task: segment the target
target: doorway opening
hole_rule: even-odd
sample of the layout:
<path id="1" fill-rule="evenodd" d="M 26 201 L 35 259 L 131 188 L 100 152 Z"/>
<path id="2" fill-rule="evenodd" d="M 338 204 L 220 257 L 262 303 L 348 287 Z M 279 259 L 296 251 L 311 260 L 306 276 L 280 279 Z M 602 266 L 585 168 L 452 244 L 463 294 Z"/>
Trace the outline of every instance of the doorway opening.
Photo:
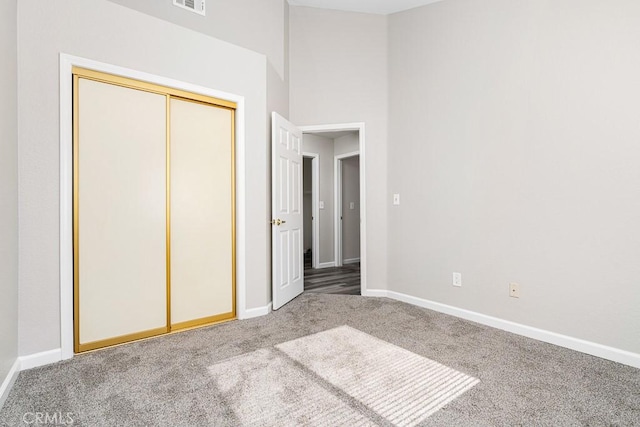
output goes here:
<path id="1" fill-rule="evenodd" d="M 304 269 L 304 291 L 309 292 L 361 295 L 364 287 L 362 277 L 363 265 L 363 229 L 364 171 L 361 163 L 361 148 L 363 148 L 363 129 L 325 129 L 303 128 L 303 177 Z"/>
<path id="2" fill-rule="evenodd" d="M 360 161 L 358 151 L 335 156 L 335 201 L 336 205 L 335 214 L 335 241 L 336 267 L 341 267 L 350 264 L 360 264 L 360 218 L 359 211 L 360 197 L 359 174 Z"/>
<path id="3" fill-rule="evenodd" d="M 272 172 L 271 176 L 272 200 L 272 297 L 273 310 L 277 310 L 304 292 L 305 279 L 304 262 L 304 218 L 303 188 L 304 166 L 303 155 L 318 154 L 318 178 L 316 187 L 312 183 L 312 202 L 315 207 L 312 229 L 319 231 L 312 238 L 313 249 L 311 259 L 316 261 L 316 268 L 312 271 L 323 273 L 322 267 L 336 269 L 336 256 L 334 238 L 334 225 L 329 226 L 330 232 L 323 235 L 322 230 L 323 217 L 335 218 L 335 193 L 326 195 L 327 188 L 331 191 L 333 183 L 328 187 L 321 185 L 322 176 L 332 177 L 335 173 L 331 166 L 335 161 L 335 157 L 348 153 L 359 154 L 359 191 L 360 264 L 350 264 L 359 267 L 360 287 L 358 294 L 369 295 L 366 278 L 366 199 L 365 178 L 366 174 L 365 161 L 365 127 L 363 123 L 298 127 L 274 111 L 272 117 Z M 326 141 L 344 136 L 335 133 L 348 132 L 351 143 L 337 151 L 327 144 L 320 144 L 312 152 L 309 143 L 304 147 L 304 134 L 309 134 L 307 139 L 320 138 Z M 322 158 L 329 159 L 329 173 L 323 173 L 323 163 Z M 331 240 L 329 245 L 321 244 L 326 235 Z M 322 154 L 327 148 L 331 150 Z M 315 193 L 313 187 L 318 189 Z"/>
<path id="4" fill-rule="evenodd" d="M 319 158 L 319 154 L 315 153 L 303 153 L 303 232 L 304 238 L 303 242 L 304 260 L 304 270 L 317 268 L 319 260 L 319 248 L 318 231 L 316 228 L 317 223 L 314 219 L 318 217 L 316 199 L 319 189 L 319 172 L 318 168 Z"/>

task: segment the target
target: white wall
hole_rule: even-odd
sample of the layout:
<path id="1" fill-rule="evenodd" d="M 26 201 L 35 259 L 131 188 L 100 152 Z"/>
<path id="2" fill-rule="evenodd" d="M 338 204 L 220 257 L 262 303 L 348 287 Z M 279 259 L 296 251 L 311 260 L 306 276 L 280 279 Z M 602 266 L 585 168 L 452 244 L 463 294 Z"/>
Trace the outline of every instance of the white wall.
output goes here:
<path id="1" fill-rule="evenodd" d="M 269 64 L 283 80 L 287 72 L 285 46 L 287 41 L 285 35 L 287 0 L 206 0 L 207 12 L 205 17 L 175 6 L 171 0 L 164 1 L 150 0 L 108 0 L 113 2 L 211 36 L 254 51 L 266 55 Z"/>
<path id="2" fill-rule="evenodd" d="M 267 107 L 265 112 L 268 122 L 265 130 L 267 149 L 270 154 L 270 117 L 273 110 L 285 117 L 289 117 L 289 6 L 287 0 L 208 0 L 206 17 L 174 6 L 172 0 L 108 0 L 113 2 L 225 41 L 265 55 L 267 59 L 266 76 Z M 268 234 L 269 240 L 265 245 L 255 249 L 266 251 L 266 257 L 269 262 L 267 266 L 267 275 L 271 277 L 271 224 L 271 199 L 267 198 L 266 203 L 267 212 L 262 218 L 264 230 L 259 231 Z M 268 195 L 271 190 L 271 181 L 269 177 L 262 182 Z M 267 158 L 267 177 L 271 174 L 271 158 Z M 218 67 L 228 68 L 229 64 L 218 63 Z M 271 300 L 271 292 L 269 288 L 267 298 Z"/>
<path id="3" fill-rule="evenodd" d="M 211 36 L 265 55 L 267 60 L 268 103 L 272 110 L 288 117 L 288 2 L 284 0 L 207 0 L 207 16 L 202 16 L 174 6 L 171 0 L 160 1 L 156 0 L 108 0 L 110 1 Z"/>
<path id="4" fill-rule="evenodd" d="M 291 121 L 298 125 L 312 125 L 354 122 L 364 122 L 366 127 L 366 138 L 367 238 L 367 267 L 368 287 L 375 289 L 385 289 L 387 282 L 387 232 L 387 206 L 389 199 L 387 192 L 387 18 L 383 16 L 291 6 L 290 11 L 290 101 Z"/>
<path id="5" fill-rule="evenodd" d="M 313 134 L 303 134 L 302 151 L 306 153 L 314 153 L 319 155 L 318 159 L 319 177 L 319 201 L 324 202 L 324 209 L 319 209 L 319 236 L 317 236 L 319 241 L 319 264 L 335 262 L 334 247 L 334 216 L 335 212 L 334 203 L 334 140 L 329 138 Z"/>
<path id="6" fill-rule="evenodd" d="M 389 289 L 640 354 L 640 262 L 640 127 L 638 117 L 640 109 L 640 1 L 577 0 L 516 2 L 509 0 L 450 0 L 390 16 L 390 108 L 389 191 L 402 194 L 402 205 L 389 209 Z M 521 299 L 508 298 L 508 282 L 521 283 Z M 463 288 L 451 287 L 451 273 L 462 272 Z"/>
<path id="7" fill-rule="evenodd" d="M 353 156 L 342 160 L 342 218 L 342 256 L 343 260 L 352 260 L 360 258 L 360 198 L 359 175 L 360 171 L 359 164 L 359 156 Z M 353 203 L 353 209 L 351 209 L 351 203 Z"/>
<path id="8" fill-rule="evenodd" d="M 343 135 L 335 138 L 334 143 L 334 154 L 337 155 L 349 153 L 358 152 L 359 150 L 359 132 L 348 132 Z"/>
<path id="9" fill-rule="evenodd" d="M 0 315 L 0 385 L 2 385 L 18 355 L 18 211 L 17 104 L 17 53 L 16 0 L 0 1 L 0 59 L 0 91 L 3 95 L 0 101 L 0 235 Z M 0 408 L 2 405 L 2 396 L 0 396 Z"/>
<path id="10" fill-rule="evenodd" d="M 246 255 L 247 308 L 264 307 L 270 299 L 269 263 L 264 249 L 269 243 L 265 220 L 269 215 L 267 190 L 265 186 L 268 160 L 266 134 L 266 62 L 264 56 L 104 0 L 55 0 L 44 2 L 19 2 L 18 8 L 19 128 L 20 229 L 19 354 L 24 355 L 60 348 L 59 275 L 59 97 L 58 54 L 62 52 L 175 79 L 245 96 L 246 106 L 246 141 L 248 154 L 246 164 L 246 211 L 252 214 L 246 216 Z"/>
<path id="11" fill-rule="evenodd" d="M 244 95 L 247 100 L 247 142 L 252 151 L 247 162 L 247 215 L 248 308 L 264 306 L 270 299 L 269 152 L 267 113 L 274 108 L 298 125 L 366 122 L 368 288 L 396 291 L 639 353 L 640 287 L 635 286 L 639 274 L 640 232 L 638 124 L 640 56 L 636 41 L 640 39 L 640 4 L 633 0 L 618 0 L 615 6 L 594 0 L 535 2 L 449 0 L 387 17 L 289 6 L 281 0 L 208 3 L 227 13 L 202 18 L 150 0 L 53 0 L 46 2 L 20 2 L 18 9 L 20 236 L 19 355 L 59 348 L 58 157 L 58 53 L 64 52 Z M 10 137 L 2 139 L 2 225 L 8 231 L 0 246 L 7 254 L 2 265 L 10 278 L 16 266 L 15 166 L 11 169 L 16 146 Z M 11 45 L 15 45 L 14 1 L 2 5 L 2 51 L 1 84 L 9 94 L 13 84 Z M 15 132 L 15 102 L 5 96 L 0 124 L 5 135 Z M 511 281 L 521 282 L 522 298 L 509 300 L 506 286 Z M 451 287 L 452 271 L 463 272 L 463 288 Z M 0 285 L 10 299 L 17 288 L 3 279 Z M 2 342 L 6 367 L 16 353 Z M 391 206 L 390 193 L 402 194 L 402 206 Z M 209 36 L 234 42 L 267 57 L 224 43 Z M 116 1 L 174 24 L 121 7 Z M 1 319 L 15 319 L 9 307 Z M 6 326 L 7 338 L 16 330 Z"/>

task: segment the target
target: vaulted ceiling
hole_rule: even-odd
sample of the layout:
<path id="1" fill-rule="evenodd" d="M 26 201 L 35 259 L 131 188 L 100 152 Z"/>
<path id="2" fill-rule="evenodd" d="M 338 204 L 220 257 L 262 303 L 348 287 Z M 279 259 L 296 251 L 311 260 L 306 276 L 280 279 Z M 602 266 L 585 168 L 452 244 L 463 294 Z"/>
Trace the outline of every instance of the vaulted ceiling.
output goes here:
<path id="1" fill-rule="evenodd" d="M 289 5 L 300 6 L 304 6 L 339 10 L 369 13 L 386 15 L 437 2 L 443 0 L 289 0 Z"/>

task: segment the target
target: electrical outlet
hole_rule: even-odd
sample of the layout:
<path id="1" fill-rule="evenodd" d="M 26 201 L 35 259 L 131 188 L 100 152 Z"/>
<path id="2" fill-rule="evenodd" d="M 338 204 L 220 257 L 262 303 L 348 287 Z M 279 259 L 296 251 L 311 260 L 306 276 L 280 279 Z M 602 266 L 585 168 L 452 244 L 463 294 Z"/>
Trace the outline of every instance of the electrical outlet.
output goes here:
<path id="1" fill-rule="evenodd" d="M 517 283 L 513 283 L 513 282 L 509 284 L 509 296 L 515 298 L 519 298 L 520 296 L 520 285 Z"/>
<path id="2" fill-rule="evenodd" d="M 455 272 L 453 274 L 452 282 L 453 286 L 460 287 L 462 286 L 462 278 L 461 273 Z"/>

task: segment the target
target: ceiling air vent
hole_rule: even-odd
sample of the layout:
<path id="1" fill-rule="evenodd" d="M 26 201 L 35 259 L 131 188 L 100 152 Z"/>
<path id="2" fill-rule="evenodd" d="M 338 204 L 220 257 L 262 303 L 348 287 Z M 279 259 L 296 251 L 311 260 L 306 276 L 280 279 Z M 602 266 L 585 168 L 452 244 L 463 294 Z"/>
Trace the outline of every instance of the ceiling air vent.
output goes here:
<path id="1" fill-rule="evenodd" d="M 174 5 L 182 8 L 199 14 L 205 16 L 205 0 L 173 0 Z"/>

